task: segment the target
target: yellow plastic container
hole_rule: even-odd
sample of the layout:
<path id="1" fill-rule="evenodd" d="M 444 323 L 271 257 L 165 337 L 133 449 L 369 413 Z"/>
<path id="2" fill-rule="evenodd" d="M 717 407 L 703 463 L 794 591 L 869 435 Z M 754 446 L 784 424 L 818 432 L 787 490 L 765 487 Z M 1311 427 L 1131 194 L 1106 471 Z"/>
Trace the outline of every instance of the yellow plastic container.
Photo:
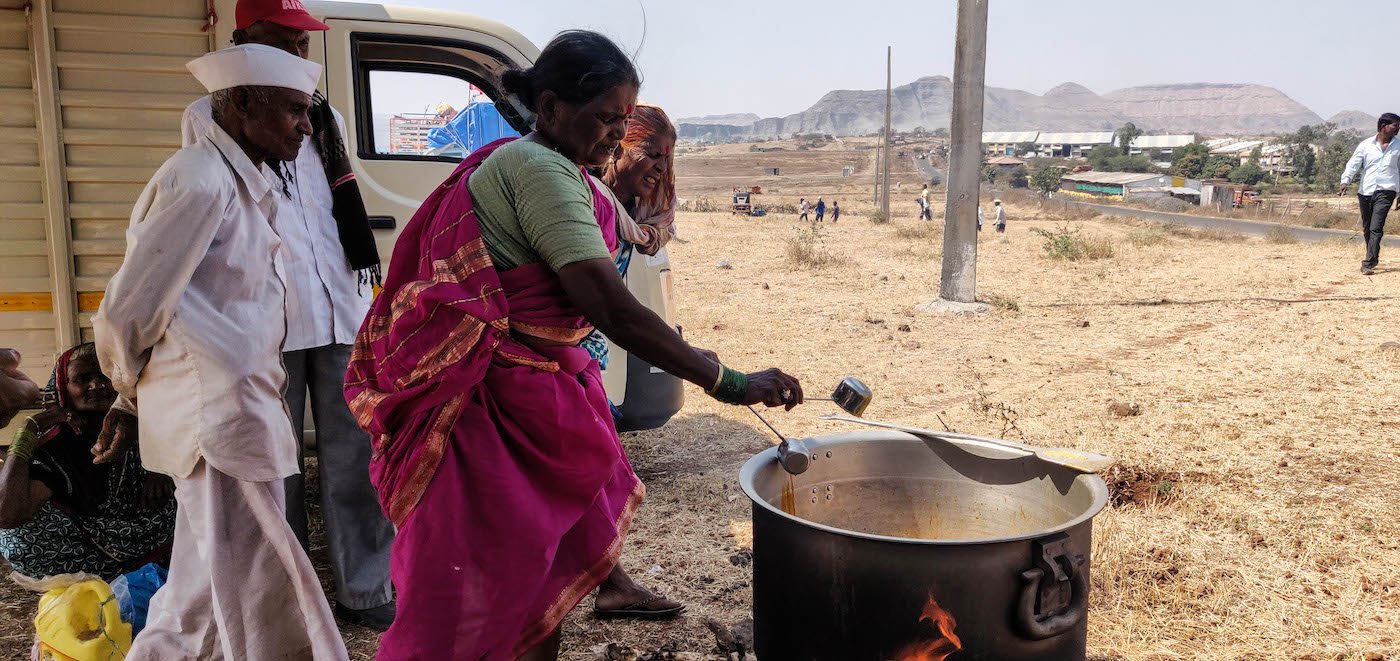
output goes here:
<path id="1" fill-rule="evenodd" d="M 45 661 L 118 661 L 124 659 L 132 644 L 131 626 L 121 620 L 119 605 L 109 585 L 100 579 L 89 579 L 47 592 L 41 598 L 34 622 L 39 642 L 40 660 Z"/>

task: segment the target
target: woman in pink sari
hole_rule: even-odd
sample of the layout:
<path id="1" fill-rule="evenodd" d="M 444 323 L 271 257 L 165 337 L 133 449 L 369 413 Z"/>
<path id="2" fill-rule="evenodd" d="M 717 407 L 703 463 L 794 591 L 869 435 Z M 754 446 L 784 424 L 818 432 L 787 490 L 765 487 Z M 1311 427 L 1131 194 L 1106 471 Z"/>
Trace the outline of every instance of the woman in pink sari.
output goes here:
<path id="1" fill-rule="evenodd" d="M 474 153 L 427 199 L 398 240 L 384 287 L 360 330 L 346 381 L 347 400 L 375 443 L 370 472 L 385 511 L 398 527 L 390 568 L 398 593 L 398 619 L 380 641 L 379 659 L 556 659 L 560 624 L 567 612 L 615 570 L 627 529 L 645 491 L 630 467 L 614 428 L 596 362 L 577 344 L 596 328 L 649 363 L 696 384 L 725 403 L 794 407 L 804 399 L 798 381 L 776 369 L 746 374 L 724 367 L 708 353 L 689 346 L 666 323 L 635 300 L 623 284 L 609 252 L 618 245 L 615 211 L 583 171 L 606 163 L 622 138 L 638 92 L 639 76 L 626 55 L 604 36 L 575 30 L 555 37 L 530 70 L 507 72 L 501 85 L 536 115 L 535 131 L 516 141 L 499 141 Z"/>

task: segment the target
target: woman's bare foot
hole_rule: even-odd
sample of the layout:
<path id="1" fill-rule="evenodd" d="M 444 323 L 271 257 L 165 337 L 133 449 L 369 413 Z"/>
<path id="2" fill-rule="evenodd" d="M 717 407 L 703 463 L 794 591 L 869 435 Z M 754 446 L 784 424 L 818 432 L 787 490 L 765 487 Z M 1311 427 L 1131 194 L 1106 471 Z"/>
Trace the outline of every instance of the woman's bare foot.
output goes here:
<path id="1" fill-rule="evenodd" d="M 596 594 L 594 612 L 596 617 L 605 618 L 666 619 L 680 615 L 686 609 L 682 604 L 666 597 L 653 592 L 635 582 L 620 565 L 615 566 Z"/>

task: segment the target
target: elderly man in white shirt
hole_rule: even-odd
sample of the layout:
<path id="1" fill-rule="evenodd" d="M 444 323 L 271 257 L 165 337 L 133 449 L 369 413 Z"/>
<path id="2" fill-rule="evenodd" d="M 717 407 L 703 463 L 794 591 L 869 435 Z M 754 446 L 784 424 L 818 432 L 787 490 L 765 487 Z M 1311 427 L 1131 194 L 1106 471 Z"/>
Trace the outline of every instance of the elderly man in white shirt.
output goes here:
<path id="1" fill-rule="evenodd" d="M 293 161 L 311 128 L 308 114 L 321 67 L 266 46 L 249 45 L 213 52 L 189 63 L 188 68 L 214 96 L 215 126 L 194 144 L 180 150 L 158 169 L 134 206 L 123 265 L 111 279 L 93 324 L 100 364 L 121 397 L 93 448 L 96 463 L 118 457 L 133 436 L 131 412 L 140 411 L 140 448 L 145 467 L 175 478 L 178 510 L 169 581 L 152 600 L 148 622 L 128 656 L 133 659 L 347 659 L 346 651 L 314 570 L 285 520 L 283 479 L 297 471 L 297 442 L 290 430 L 281 394 L 286 380 L 279 353 L 285 332 L 282 245 L 274 224 L 279 194 L 269 182 L 266 160 Z"/>
<path id="2" fill-rule="evenodd" d="M 1360 171 L 1361 180 L 1358 192 L 1362 222 L 1362 230 L 1366 243 L 1366 254 L 1361 266 L 1362 275 L 1373 275 L 1378 262 L 1380 246 L 1384 233 L 1384 225 L 1392 205 L 1400 209 L 1397 193 L 1400 189 L 1400 144 L 1395 141 L 1400 128 L 1400 117 L 1393 113 L 1384 113 L 1378 120 L 1378 131 L 1376 135 L 1361 142 L 1349 160 L 1340 181 L 1339 196 L 1345 194 L 1348 185 Z"/>
<path id="3" fill-rule="evenodd" d="M 357 424 L 344 398 L 343 385 L 354 339 L 370 305 L 374 278 L 369 275 L 379 260 L 341 137 L 344 133 L 343 119 L 317 94 L 312 109 L 313 135 L 306 137 L 296 160 L 275 164 L 274 188 L 284 193 L 276 227 L 283 240 L 287 280 L 286 314 L 287 336 L 282 350 L 288 377 L 287 402 L 293 428 L 300 439 L 309 394 L 316 434 L 321 511 L 335 586 L 337 616 L 384 632 L 396 615 L 388 563 L 395 530 L 382 511 L 367 472 L 372 448 L 371 439 Z M 303 58 L 308 57 L 309 32 L 328 29 L 297 4 L 277 0 L 240 0 L 236 7 L 234 43 L 261 43 Z M 286 480 L 287 518 L 303 547 L 309 548 L 304 475 L 301 471 Z M 209 96 L 188 106 L 182 120 L 183 144 L 192 144 L 212 127 Z M 326 165 L 333 158 L 343 167 L 334 176 Z M 351 222 L 360 233 L 347 235 L 344 229 Z M 359 265 L 350 256 L 358 252 L 364 255 Z M 340 182 L 333 194 L 331 177 Z"/>

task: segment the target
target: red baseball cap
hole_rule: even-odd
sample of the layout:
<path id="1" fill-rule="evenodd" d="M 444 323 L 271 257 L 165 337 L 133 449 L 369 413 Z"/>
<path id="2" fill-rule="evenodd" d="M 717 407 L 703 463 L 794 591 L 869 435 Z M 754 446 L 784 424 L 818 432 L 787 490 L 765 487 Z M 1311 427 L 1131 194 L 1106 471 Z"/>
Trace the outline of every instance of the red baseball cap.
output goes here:
<path id="1" fill-rule="evenodd" d="M 309 31 L 327 31 L 329 27 L 309 14 L 300 0 L 238 0 L 235 11 L 235 29 L 242 30 L 259 21 L 268 21 L 288 28 Z"/>

